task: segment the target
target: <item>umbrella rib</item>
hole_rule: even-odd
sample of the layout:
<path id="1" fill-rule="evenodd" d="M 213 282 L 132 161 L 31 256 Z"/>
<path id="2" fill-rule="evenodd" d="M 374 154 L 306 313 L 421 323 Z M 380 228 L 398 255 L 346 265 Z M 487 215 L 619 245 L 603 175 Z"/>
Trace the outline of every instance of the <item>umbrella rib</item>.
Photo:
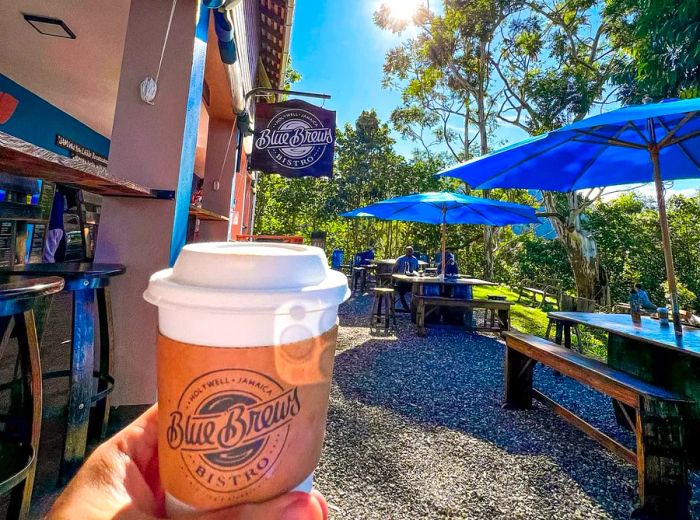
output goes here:
<path id="1" fill-rule="evenodd" d="M 574 141 L 577 135 L 572 135 L 566 139 L 556 144 L 539 151 L 529 156 L 524 158 L 505 169 L 504 169 L 493 175 L 489 178 L 478 184 L 475 188 L 478 188 L 483 185 L 487 183 L 492 181 L 496 178 L 503 175 L 512 170 L 518 167 L 534 158 L 545 154 L 570 141 Z"/>
<path id="2" fill-rule="evenodd" d="M 478 215 L 485 219 L 486 221 L 486 225 L 489 225 L 495 227 L 501 227 L 495 224 L 486 216 L 474 207 L 470 206 L 470 209 Z"/>
<path id="3" fill-rule="evenodd" d="M 681 129 L 685 124 L 697 114 L 697 112 L 689 112 L 664 138 L 658 145 L 661 149 L 672 140 L 677 131 Z M 666 128 L 660 118 L 657 118 L 660 124 Z"/>
<path id="4" fill-rule="evenodd" d="M 684 142 L 676 142 L 679 148 L 686 157 L 696 168 L 700 169 L 700 162 L 693 157 L 690 153 L 685 146 Z M 668 127 L 663 121 L 659 120 L 659 122 L 664 129 L 668 131 Z"/>
<path id="5" fill-rule="evenodd" d="M 649 141 L 647 138 L 639 128 L 632 120 L 630 123 L 632 128 L 633 128 L 638 135 L 639 135 L 646 145 L 649 145 Z"/>
<path id="6" fill-rule="evenodd" d="M 590 159 L 576 176 L 573 180 L 570 185 L 570 191 L 575 190 L 575 185 L 588 171 L 602 154 L 608 149 L 605 146 L 601 145 L 594 155 Z M 617 139 L 620 134 L 626 130 L 630 123 L 627 123 L 621 128 L 613 135 L 613 139 Z"/>
<path id="7" fill-rule="evenodd" d="M 677 144 L 684 141 L 691 139 L 695 137 L 700 136 L 700 130 L 698 130 L 681 137 L 679 137 L 670 141 L 666 146 Z"/>
<path id="8" fill-rule="evenodd" d="M 576 129 L 574 131 L 580 134 L 600 139 L 604 142 L 596 141 L 588 141 L 580 139 L 576 139 L 577 142 L 580 142 L 599 145 L 606 144 L 616 146 L 632 148 L 637 149 L 646 149 L 647 147 L 630 142 L 612 138 L 592 132 L 584 130 Z M 627 127 L 629 123 L 626 123 L 623 128 Z"/>
<path id="9" fill-rule="evenodd" d="M 391 212 L 392 213 L 388 216 L 390 217 L 394 217 L 398 214 L 403 212 L 407 210 L 413 209 L 413 207 L 409 205 L 404 205 L 406 206 L 401 206 L 397 209 Z"/>

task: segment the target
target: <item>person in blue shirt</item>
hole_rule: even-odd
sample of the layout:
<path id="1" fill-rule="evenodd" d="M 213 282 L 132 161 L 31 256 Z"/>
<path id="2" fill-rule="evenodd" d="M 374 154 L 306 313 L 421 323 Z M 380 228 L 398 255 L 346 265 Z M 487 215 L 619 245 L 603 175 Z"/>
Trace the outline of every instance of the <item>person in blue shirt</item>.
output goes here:
<path id="1" fill-rule="evenodd" d="M 414 251 L 412 246 L 407 246 L 405 250 L 405 254 L 397 259 L 393 268 L 393 272 L 398 274 L 411 273 L 417 272 L 419 264 L 417 259 L 414 255 Z M 396 284 L 396 288 L 399 294 L 401 303 L 404 310 L 409 310 L 409 306 L 405 297 L 412 289 L 412 283 L 400 282 Z"/>
<path id="2" fill-rule="evenodd" d="M 392 272 L 401 274 L 405 273 L 412 273 L 417 271 L 419 266 L 418 259 L 414 255 L 414 251 L 412 246 L 407 246 L 405 250 L 405 254 L 397 259 Z"/>
<path id="3" fill-rule="evenodd" d="M 375 253 L 373 249 L 369 247 L 369 249 L 360 253 L 361 257 L 361 265 L 364 266 L 372 264 L 374 259 L 375 259 Z"/>
<path id="4" fill-rule="evenodd" d="M 642 283 L 635 284 L 635 288 L 639 302 L 642 308 L 649 311 L 656 311 L 657 307 L 650 299 L 648 294 L 643 288 Z"/>
<path id="5" fill-rule="evenodd" d="M 446 257 L 445 262 L 446 266 L 445 271 L 445 276 L 450 277 L 456 277 L 459 273 L 459 269 L 456 263 L 455 258 L 453 253 L 446 253 Z M 438 274 L 442 274 L 442 265 L 438 263 Z"/>

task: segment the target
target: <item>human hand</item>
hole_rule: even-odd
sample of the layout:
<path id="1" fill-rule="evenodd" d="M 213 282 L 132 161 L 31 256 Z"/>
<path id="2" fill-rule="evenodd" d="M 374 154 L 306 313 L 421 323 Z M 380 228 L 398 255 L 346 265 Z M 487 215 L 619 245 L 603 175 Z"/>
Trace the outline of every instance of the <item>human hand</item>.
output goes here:
<path id="1" fill-rule="evenodd" d="M 165 517 L 164 492 L 161 486 L 158 470 L 157 440 L 158 420 L 156 404 L 135 421 L 96 449 L 59 497 L 46 517 L 47 520 L 151 520 Z M 320 493 L 315 491 L 310 494 L 300 492 L 290 493 L 264 503 L 243 505 L 208 513 L 195 514 L 184 518 L 198 520 L 326 520 L 328 516 L 326 501 Z"/>

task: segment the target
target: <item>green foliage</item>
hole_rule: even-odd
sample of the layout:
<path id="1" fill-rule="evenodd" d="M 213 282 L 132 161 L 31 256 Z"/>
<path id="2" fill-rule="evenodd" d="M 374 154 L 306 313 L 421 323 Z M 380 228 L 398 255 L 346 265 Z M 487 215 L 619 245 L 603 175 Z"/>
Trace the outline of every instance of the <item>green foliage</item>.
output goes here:
<path id="1" fill-rule="evenodd" d="M 677 292 L 679 305 L 681 309 L 689 309 L 694 310 L 696 306 L 697 297 L 695 293 L 690 290 L 682 283 L 677 283 Z M 667 299 L 670 300 L 670 291 L 668 281 L 663 281 L 662 287 Z"/>
<path id="2" fill-rule="evenodd" d="M 298 82 L 302 80 L 302 75 L 295 69 L 293 67 L 291 58 L 289 58 L 287 62 L 287 67 L 285 72 L 284 85 L 284 90 L 291 90 L 293 84 Z"/>
<path id="3" fill-rule="evenodd" d="M 525 279 L 544 282 L 549 281 L 555 282 L 566 290 L 572 290 L 574 286 L 571 270 L 564 248 L 559 241 L 548 240 L 529 232 L 517 237 L 509 247 L 504 247 L 497 257 L 498 275 L 497 279 L 516 286 Z"/>
<path id="4" fill-rule="evenodd" d="M 338 214 L 388 198 L 413 193 L 456 189 L 456 181 L 435 179 L 434 174 L 445 166 L 439 156 L 415 156 L 408 160 L 395 152 L 388 125 L 378 119 L 376 111 L 363 111 L 354 125 L 348 125 L 337 131 L 335 173 L 332 179 L 289 179 L 274 175 L 261 175 L 257 188 L 256 232 L 263 234 L 288 234 L 309 237 L 313 230 L 327 231 L 327 249 L 342 248 L 350 254 L 368 247 L 377 247 L 382 256 L 396 256 L 408 243 L 420 250 L 433 252 L 440 247 L 439 227 L 412 223 L 391 223 L 368 219 L 344 219 Z M 455 225 L 450 234 L 450 246 L 457 248 L 471 241 Z"/>
<path id="5" fill-rule="evenodd" d="M 657 100 L 668 97 L 698 97 L 700 89 L 700 3 L 696 0 L 606 0 L 604 13 L 609 29 L 610 38 L 615 44 L 623 64 L 613 79 L 621 88 L 621 98 L 628 102 L 640 102 L 646 94 Z"/>
<path id="6" fill-rule="evenodd" d="M 515 303 L 510 308 L 510 316 L 512 327 L 521 332 L 542 337 L 546 335 L 548 322 L 547 311 L 523 304 Z M 587 355 L 599 358 L 604 361 L 607 355 L 606 342 L 606 335 L 594 330 L 581 329 L 581 338 L 583 345 L 583 352 Z M 490 295 L 505 296 L 508 301 L 517 302 L 518 294 L 511 288 L 502 285 L 493 287 L 474 287 L 474 299 L 485 299 Z"/>
<path id="7" fill-rule="evenodd" d="M 594 236 L 598 245 L 602 266 L 608 277 L 613 301 L 627 301 L 629 287 L 638 281 L 647 289 L 652 300 L 660 304 L 666 301 L 663 284 L 665 280 L 665 267 L 661 242 L 658 212 L 653 202 L 631 192 L 611 201 L 599 202 L 587 211 L 585 226 Z M 700 293 L 700 205 L 700 193 L 692 197 L 674 196 L 668 201 L 668 213 L 675 264 L 679 285 L 688 289 L 684 291 L 685 305 L 698 309 L 698 302 L 695 295 Z"/>

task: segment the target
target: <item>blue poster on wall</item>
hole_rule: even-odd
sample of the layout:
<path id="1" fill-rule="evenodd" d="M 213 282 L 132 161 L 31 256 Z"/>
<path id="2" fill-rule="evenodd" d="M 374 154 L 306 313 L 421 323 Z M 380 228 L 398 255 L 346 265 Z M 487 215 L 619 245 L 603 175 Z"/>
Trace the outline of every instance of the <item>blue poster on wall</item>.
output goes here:
<path id="1" fill-rule="evenodd" d="M 0 73 L 0 131 L 44 149 L 69 157 L 78 156 L 95 164 L 105 166 L 109 154 L 110 142 L 107 138 Z"/>

